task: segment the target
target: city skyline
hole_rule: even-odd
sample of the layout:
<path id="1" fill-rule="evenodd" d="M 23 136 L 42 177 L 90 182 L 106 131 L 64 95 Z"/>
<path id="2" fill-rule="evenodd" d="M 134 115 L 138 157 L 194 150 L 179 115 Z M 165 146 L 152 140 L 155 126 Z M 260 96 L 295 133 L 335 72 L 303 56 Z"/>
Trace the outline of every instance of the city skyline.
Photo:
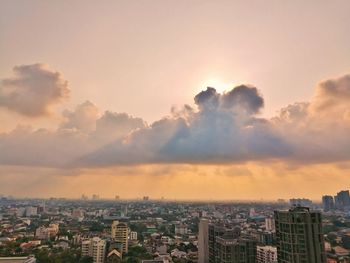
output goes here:
<path id="1" fill-rule="evenodd" d="M 307 3 L 259 1 L 250 6 L 242 1 L 175 1 L 105 1 L 101 4 L 90 1 L 54 2 L 33 1 L 2 1 L 0 5 L 0 63 L 0 194 L 22 197 L 56 197 L 79 198 L 83 195 L 99 194 L 105 198 L 112 198 L 116 195 L 129 199 L 145 196 L 175 200 L 271 200 L 297 198 L 308 198 L 321 201 L 322 196 L 336 193 L 349 188 L 350 156 L 350 58 L 348 27 L 350 20 L 347 11 L 350 7 L 349 1 L 311 1 Z"/>

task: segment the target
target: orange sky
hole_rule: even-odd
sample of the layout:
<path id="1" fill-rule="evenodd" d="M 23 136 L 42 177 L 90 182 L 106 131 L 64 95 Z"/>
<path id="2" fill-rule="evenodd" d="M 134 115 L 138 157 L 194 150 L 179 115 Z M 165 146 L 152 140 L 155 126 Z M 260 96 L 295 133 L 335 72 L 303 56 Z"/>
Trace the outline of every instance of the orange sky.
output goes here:
<path id="1" fill-rule="evenodd" d="M 31 1 L 5 0 L 0 3 L 0 152 L 0 193 L 22 196 L 58 196 L 79 197 L 83 194 L 97 194 L 112 199 L 116 194 L 126 198 L 146 196 L 183 199 L 271 199 L 297 197 L 320 199 L 322 194 L 333 194 L 349 186 L 350 80 L 350 68 L 349 1 L 254 1 L 248 4 L 244 1 L 146 1 Z M 207 86 L 214 86 L 217 91 L 207 90 Z"/>

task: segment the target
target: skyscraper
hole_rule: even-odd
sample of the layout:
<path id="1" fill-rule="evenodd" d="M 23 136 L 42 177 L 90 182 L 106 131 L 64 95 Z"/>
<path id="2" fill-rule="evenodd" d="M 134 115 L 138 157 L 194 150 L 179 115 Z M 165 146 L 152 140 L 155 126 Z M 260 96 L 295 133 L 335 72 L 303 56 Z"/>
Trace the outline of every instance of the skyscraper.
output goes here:
<path id="1" fill-rule="evenodd" d="M 335 207 L 338 209 L 345 209 L 350 207 L 350 197 L 349 190 L 346 190 L 338 192 L 334 199 L 335 199 Z"/>
<path id="2" fill-rule="evenodd" d="M 127 253 L 128 251 L 128 227 L 126 223 L 121 222 L 117 221 L 113 221 L 111 228 L 111 236 L 115 241 L 120 243 L 123 245 L 122 250 L 123 253 Z"/>
<path id="3" fill-rule="evenodd" d="M 201 219 L 199 225 L 198 245 L 198 263 L 208 263 L 209 261 L 209 221 L 206 219 Z"/>
<path id="4" fill-rule="evenodd" d="M 326 195 L 322 197 L 322 202 L 324 210 L 325 211 L 329 211 L 334 209 L 334 201 L 333 197 L 329 195 Z"/>
<path id="5" fill-rule="evenodd" d="M 309 208 L 296 206 L 287 211 L 275 211 L 274 216 L 275 215 L 278 258 L 278 262 L 283 263 L 325 263 L 326 261 L 321 217 L 321 213 L 317 212 L 311 212 Z"/>

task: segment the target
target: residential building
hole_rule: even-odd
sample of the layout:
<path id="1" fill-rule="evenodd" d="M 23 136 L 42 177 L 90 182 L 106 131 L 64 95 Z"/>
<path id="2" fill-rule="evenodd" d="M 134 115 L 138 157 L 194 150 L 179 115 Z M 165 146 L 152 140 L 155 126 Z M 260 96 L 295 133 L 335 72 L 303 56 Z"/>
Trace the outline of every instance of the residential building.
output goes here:
<path id="1" fill-rule="evenodd" d="M 276 225 L 277 248 L 278 256 L 278 263 L 325 263 L 326 259 L 324 245 L 324 240 L 322 228 L 321 212 L 312 212 L 308 207 L 297 207 L 292 208 L 287 211 L 275 211 L 274 213 Z"/>
<path id="2" fill-rule="evenodd" d="M 128 234 L 129 230 L 128 229 L 128 225 L 125 223 L 117 221 L 113 221 L 111 228 L 111 236 L 115 241 L 120 243 L 123 245 L 122 249 L 122 253 L 127 253 L 128 251 Z"/>
<path id="3" fill-rule="evenodd" d="M 272 246 L 257 246 L 257 263 L 277 263 L 277 248 Z"/>
<path id="4" fill-rule="evenodd" d="M 82 251 L 81 250 L 82 256 L 89 256 L 93 258 L 93 263 L 104 263 L 105 256 L 106 250 L 106 241 L 101 239 L 98 237 L 93 237 L 93 238 L 85 240 L 82 241 L 82 247 L 81 245 Z"/>

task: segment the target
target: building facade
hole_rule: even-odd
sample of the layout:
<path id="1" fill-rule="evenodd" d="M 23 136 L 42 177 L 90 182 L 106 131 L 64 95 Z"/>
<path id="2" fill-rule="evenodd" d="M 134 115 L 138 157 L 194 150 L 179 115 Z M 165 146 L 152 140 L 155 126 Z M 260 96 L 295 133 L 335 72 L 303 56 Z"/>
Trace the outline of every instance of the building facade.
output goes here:
<path id="1" fill-rule="evenodd" d="M 257 258 L 256 262 L 259 263 L 277 263 L 277 248 L 272 246 L 257 246 Z"/>
<path id="2" fill-rule="evenodd" d="M 317 212 L 311 212 L 309 208 L 296 206 L 286 211 L 275 211 L 274 214 L 276 226 L 277 249 L 278 255 L 278 262 L 283 263 L 326 263 L 326 259 L 324 245 L 324 239 L 323 235 L 321 213 Z"/>
<path id="3" fill-rule="evenodd" d="M 105 256 L 106 250 L 106 241 L 99 238 L 99 237 L 95 237 L 90 239 L 84 240 L 82 242 L 82 247 L 81 245 L 82 251 L 81 250 L 82 256 L 89 256 L 93 258 L 93 263 L 104 263 Z"/>
<path id="4" fill-rule="evenodd" d="M 111 228 L 111 236 L 115 241 L 120 243 L 123 245 L 122 249 L 122 253 L 127 253 L 128 251 L 128 238 L 129 234 L 128 225 L 125 223 L 117 221 L 113 221 Z"/>
<path id="5" fill-rule="evenodd" d="M 198 245 L 198 263 L 208 263 L 209 261 L 209 221 L 206 219 L 201 219 L 199 225 Z"/>

